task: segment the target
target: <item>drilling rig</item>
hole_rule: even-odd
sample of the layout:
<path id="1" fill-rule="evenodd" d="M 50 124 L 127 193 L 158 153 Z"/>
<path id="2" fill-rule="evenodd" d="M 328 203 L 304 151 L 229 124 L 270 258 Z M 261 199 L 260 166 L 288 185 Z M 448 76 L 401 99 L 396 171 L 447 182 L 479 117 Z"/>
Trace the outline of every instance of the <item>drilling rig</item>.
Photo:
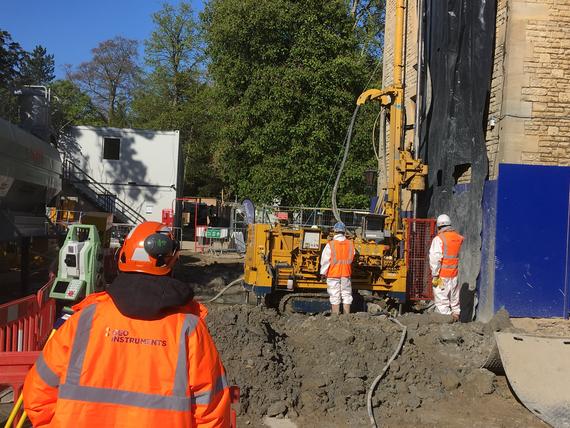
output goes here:
<path id="1" fill-rule="evenodd" d="M 389 119 L 389 137 L 386 149 L 386 186 L 378 191 L 379 199 L 376 209 L 361 216 L 361 224 L 352 236 L 356 253 L 353 263 L 352 285 L 355 290 L 369 290 L 369 294 L 389 297 L 400 303 L 405 302 L 408 276 L 408 240 L 410 223 L 403 220 L 403 190 L 415 192 L 424 190 L 427 168 L 413 151 L 412 143 L 405 143 L 404 136 L 405 124 L 403 67 L 405 0 L 398 0 L 396 7 L 396 27 L 394 44 L 393 85 L 383 89 L 368 89 L 358 97 L 345 148 L 345 160 L 349 145 L 353 126 L 359 107 L 368 102 L 378 102 L 383 115 Z M 244 270 L 244 286 L 254 292 L 259 302 L 265 296 L 267 301 L 278 301 L 281 309 L 291 302 L 301 302 L 306 298 L 325 297 L 326 284 L 319 281 L 319 272 L 321 252 L 331 236 L 331 227 L 321 226 L 292 226 L 279 222 L 275 224 L 254 223 L 249 225 Z M 336 183 L 333 192 L 333 210 L 337 222 L 341 220 L 336 205 Z"/>

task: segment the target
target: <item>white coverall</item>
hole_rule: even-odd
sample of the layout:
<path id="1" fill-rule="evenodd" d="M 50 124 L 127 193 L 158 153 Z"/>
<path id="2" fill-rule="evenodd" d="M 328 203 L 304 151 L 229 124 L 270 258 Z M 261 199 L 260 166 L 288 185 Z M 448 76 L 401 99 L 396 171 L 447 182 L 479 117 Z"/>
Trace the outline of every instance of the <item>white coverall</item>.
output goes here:
<path id="1" fill-rule="evenodd" d="M 433 287 L 434 303 L 437 311 L 442 314 L 455 314 L 459 315 L 460 311 L 458 276 L 450 278 L 439 278 L 443 281 L 440 287 Z M 435 277 L 439 276 L 443 254 L 443 244 L 442 239 L 437 235 L 433 240 L 429 252 L 429 260 L 432 276 Z M 446 231 L 445 227 L 442 231 Z"/>
<path id="2" fill-rule="evenodd" d="M 327 291 L 330 297 L 330 301 L 331 305 L 338 305 L 342 303 L 345 304 L 351 304 L 353 300 L 352 294 L 351 281 L 350 277 L 333 278 L 327 277 Z M 321 257 L 321 265 L 320 274 L 326 277 L 329 266 L 330 266 L 331 252 L 330 244 L 327 244 L 323 250 Z M 336 234 L 332 240 L 343 241 L 347 239 L 343 234 Z"/>

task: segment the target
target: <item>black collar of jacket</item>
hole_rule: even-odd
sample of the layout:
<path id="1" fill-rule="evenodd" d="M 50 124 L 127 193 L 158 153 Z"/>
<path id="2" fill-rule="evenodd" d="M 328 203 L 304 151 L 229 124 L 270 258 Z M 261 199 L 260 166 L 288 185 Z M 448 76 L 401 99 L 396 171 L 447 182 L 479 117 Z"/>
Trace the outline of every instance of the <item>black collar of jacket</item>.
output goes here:
<path id="1" fill-rule="evenodd" d="M 164 276 L 156 276 L 139 273 L 120 273 L 113 282 L 108 286 L 107 291 L 119 311 L 126 317 L 144 320 L 157 320 L 175 312 L 177 308 L 186 304 L 194 297 L 194 292 L 190 285 L 170 277 Z"/>

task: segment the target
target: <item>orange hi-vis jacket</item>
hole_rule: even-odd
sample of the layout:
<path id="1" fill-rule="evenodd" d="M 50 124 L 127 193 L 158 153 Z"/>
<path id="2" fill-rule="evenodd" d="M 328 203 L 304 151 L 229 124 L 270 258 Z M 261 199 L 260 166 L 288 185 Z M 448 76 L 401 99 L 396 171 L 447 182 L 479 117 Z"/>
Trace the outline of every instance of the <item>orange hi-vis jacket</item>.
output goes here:
<path id="1" fill-rule="evenodd" d="M 341 241 L 332 239 L 329 243 L 331 252 L 330 264 L 327 273 L 327 277 L 332 278 L 351 277 L 352 271 L 352 264 L 354 257 L 354 247 L 353 243 L 349 238 Z"/>
<path id="2" fill-rule="evenodd" d="M 442 241 L 443 245 L 443 257 L 441 263 L 441 268 L 439 274 L 441 278 L 453 278 L 458 276 L 459 256 L 460 250 L 464 239 L 465 238 L 454 230 L 451 229 L 440 232 L 438 235 Z"/>
<path id="3" fill-rule="evenodd" d="M 108 294 L 104 292 L 91 295 L 73 309 L 77 312 L 66 321 L 48 342 L 26 379 L 24 387 L 24 407 L 34 427 L 228 427 L 230 422 L 230 396 L 223 366 L 203 319 L 207 312 L 203 306 L 192 300 L 182 307 L 158 320 L 145 320 L 129 318 L 121 314 Z"/>

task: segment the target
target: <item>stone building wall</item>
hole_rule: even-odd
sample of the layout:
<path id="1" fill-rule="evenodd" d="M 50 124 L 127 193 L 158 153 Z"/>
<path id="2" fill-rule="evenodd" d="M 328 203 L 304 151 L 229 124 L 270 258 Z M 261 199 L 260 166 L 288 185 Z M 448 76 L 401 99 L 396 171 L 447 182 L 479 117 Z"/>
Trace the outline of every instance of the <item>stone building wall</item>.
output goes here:
<path id="1" fill-rule="evenodd" d="M 405 54 L 404 71 L 405 97 L 405 101 L 407 120 L 407 124 L 410 125 L 414 123 L 415 115 L 415 104 L 414 99 L 416 92 L 417 72 L 415 68 L 417 61 L 417 10 L 415 1 L 408 1 L 405 17 L 406 35 L 404 43 Z M 386 8 L 385 41 L 383 56 L 383 87 L 387 87 L 393 85 L 393 55 L 395 20 L 395 0 L 388 0 Z M 413 137 L 413 131 L 408 131 L 406 136 L 409 142 Z"/>
<path id="2" fill-rule="evenodd" d="M 499 161 L 506 163 L 566 166 L 570 164 L 570 0 L 509 0 L 507 10 L 507 24 L 504 67 L 505 75 L 503 101 L 500 119 L 500 136 Z"/>
<path id="3" fill-rule="evenodd" d="M 508 163 L 538 165 L 570 165 L 570 0 L 497 0 L 497 8 L 493 76 L 490 90 L 486 136 L 487 152 L 489 160 L 489 180 L 497 179 L 499 163 Z M 406 67 L 405 71 L 407 124 L 411 126 L 414 122 L 414 98 L 416 89 L 417 35 L 416 1 L 408 0 L 407 14 Z M 383 74 L 383 86 L 389 86 L 393 81 L 393 38 L 395 15 L 395 0 L 388 0 L 386 10 L 386 23 Z M 412 139 L 413 131 L 407 131 L 407 139 Z"/>
<path id="4" fill-rule="evenodd" d="M 497 0 L 496 31 L 494 49 L 494 60 L 490 93 L 486 134 L 486 139 L 487 153 L 489 161 L 489 179 L 496 179 L 498 171 L 497 164 L 497 157 L 499 150 L 499 137 L 501 110 L 503 95 L 504 74 L 503 72 L 504 64 L 506 31 L 507 25 L 507 0 Z"/>

